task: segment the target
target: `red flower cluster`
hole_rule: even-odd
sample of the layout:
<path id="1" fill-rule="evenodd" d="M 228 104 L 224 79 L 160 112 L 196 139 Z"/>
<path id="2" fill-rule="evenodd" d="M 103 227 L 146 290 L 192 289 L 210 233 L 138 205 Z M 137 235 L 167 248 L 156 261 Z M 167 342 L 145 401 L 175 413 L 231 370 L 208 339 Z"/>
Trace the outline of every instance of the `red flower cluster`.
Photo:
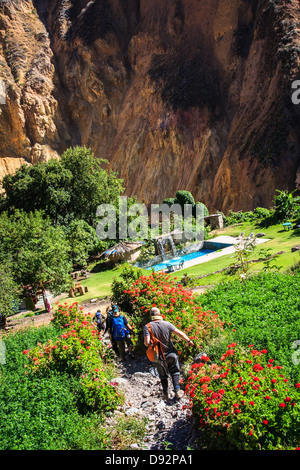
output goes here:
<path id="1" fill-rule="evenodd" d="M 195 345 L 194 349 L 187 350 L 184 343 L 180 341 L 176 344 L 179 354 L 182 354 L 183 359 L 186 359 L 189 353 L 194 354 L 198 345 L 200 345 L 204 337 L 207 339 L 212 335 L 215 329 L 222 328 L 222 324 L 215 312 L 211 311 L 204 312 L 196 302 L 193 292 L 185 288 L 180 284 L 176 284 L 167 273 L 155 272 L 148 276 L 142 276 L 131 284 L 130 289 L 125 289 L 124 292 L 126 294 L 134 309 L 135 315 L 139 316 L 147 314 L 152 307 L 158 307 L 161 311 L 163 318 L 173 323 L 179 329 L 185 332 L 188 337 L 192 339 Z"/>
<path id="2" fill-rule="evenodd" d="M 288 381 L 279 371 L 280 367 L 273 365 L 274 361 L 266 357 L 267 351 L 264 349 L 260 351 L 251 348 L 251 360 L 232 343 L 228 345 L 227 350 L 221 357 L 220 365 L 203 362 L 192 367 L 186 383 L 185 392 L 190 396 L 190 407 L 195 417 L 199 419 L 200 427 L 206 427 L 206 433 L 213 432 L 223 436 L 228 440 L 232 431 L 234 441 L 243 443 L 246 435 L 253 440 L 248 442 L 247 449 L 258 440 L 262 439 L 266 432 L 271 436 L 274 428 L 274 442 L 284 440 L 284 432 L 289 433 L 290 424 L 285 424 L 293 421 L 295 429 L 300 429 L 299 409 L 300 405 L 300 384 L 298 383 L 293 387 L 288 388 Z M 282 423 L 279 428 L 275 429 L 276 423 Z M 276 389 L 273 387 L 276 382 Z M 287 416 L 282 415 L 287 412 Z"/>

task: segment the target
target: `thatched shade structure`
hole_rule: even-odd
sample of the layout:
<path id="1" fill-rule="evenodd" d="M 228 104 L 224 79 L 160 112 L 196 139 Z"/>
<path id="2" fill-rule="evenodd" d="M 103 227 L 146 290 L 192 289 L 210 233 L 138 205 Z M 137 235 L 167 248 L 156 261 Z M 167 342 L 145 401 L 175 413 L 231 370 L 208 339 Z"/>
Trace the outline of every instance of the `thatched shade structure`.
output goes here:
<path id="1" fill-rule="evenodd" d="M 135 261 L 140 254 L 141 248 L 145 242 L 137 241 L 120 241 L 119 243 L 102 253 L 101 256 L 105 256 L 105 257 L 110 259 L 110 261 L 117 262 L 126 260 L 127 261 Z"/>

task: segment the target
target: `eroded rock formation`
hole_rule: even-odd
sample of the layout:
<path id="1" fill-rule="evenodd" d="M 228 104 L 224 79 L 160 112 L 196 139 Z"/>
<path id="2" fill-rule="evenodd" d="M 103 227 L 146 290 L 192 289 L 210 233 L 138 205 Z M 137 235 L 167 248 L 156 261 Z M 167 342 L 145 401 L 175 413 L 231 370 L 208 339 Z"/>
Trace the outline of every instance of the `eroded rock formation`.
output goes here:
<path id="1" fill-rule="evenodd" d="M 299 131 L 299 109 L 291 101 L 291 84 L 297 76 L 300 50 L 299 36 L 300 8 L 298 1 L 253 0 L 36 0 L 1 0 L 0 5 L 0 79 L 4 80 L 6 88 L 6 103 L 0 106 L 0 166 L 2 173 L 11 160 L 14 169 L 23 159 L 30 163 L 57 157 L 69 146 L 79 144 L 91 147 L 96 156 L 105 158 L 124 180 L 128 195 L 135 195 L 146 203 L 156 203 L 174 195 L 178 189 L 187 189 L 212 210 L 249 210 L 259 206 L 270 206 L 276 189 L 293 189 L 300 180 Z"/>

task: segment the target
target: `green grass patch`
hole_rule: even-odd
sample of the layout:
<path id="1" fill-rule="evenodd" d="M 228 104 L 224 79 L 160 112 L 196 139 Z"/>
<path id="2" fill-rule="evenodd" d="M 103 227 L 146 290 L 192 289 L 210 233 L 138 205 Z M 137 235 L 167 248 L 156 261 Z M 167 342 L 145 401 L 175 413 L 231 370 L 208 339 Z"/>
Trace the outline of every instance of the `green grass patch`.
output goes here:
<path id="1" fill-rule="evenodd" d="M 265 234 L 263 238 L 271 240 L 256 246 L 249 259 L 255 260 L 259 258 L 259 254 L 260 250 L 268 250 L 268 257 L 282 251 L 286 252 L 277 257 L 271 265 L 278 265 L 282 273 L 300 261 L 300 251 L 292 253 L 291 248 L 296 245 L 300 244 L 300 231 L 296 230 L 284 231 L 282 224 L 279 224 L 267 227 L 262 227 L 256 223 L 244 222 L 244 223 L 211 232 L 210 237 L 213 238 L 220 236 L 227 236 L 238 237 L 242 232 L 248 237 L 252 232 L 255 234 L 261 232 Z M 177 277 L 181 279 L 185 273 L 189 276 L 195 277 L 212 274 L 202 279 L 197 279 L 197 285 L 216 285 L 223 282 L 229 278 L 228 274 L 220 273 L 214 273 L 231 265 L 236 261 L 233 254 L 223 256 L 204 263 L 187 268 L 180 272 L 171 274 L 172 278 Z M 265 266 L 262 262 L 252 264 L 248 272 L 251 273 L 263 271 Z"/>
<path id="2" fill-rule="evenodd" d="M 271 240 L 256 247 L 250 259 L 257 259 L 259 256 L 259 251 L 263 249 L 268 251 L 269 255 L 275 254 L 281 251 L 285 251 L 272 264 L 280 265 L 280 271 L 283 272 L 300 261 L 300 252 L 291 253 L 291 248 L 295 245 L 300 244 L 300 230 L 284 231 L 282 224 L 265 227 L 253 222 L 245 222 L 220 230 L 216 230 L 210 233 L 210 238 L 214 238 L 222 235 L 238 237 L 243 231 L 247 237 L 252 231 L 255 235 L 260 232 L 266 233 L 264 237 Z M 70 305 L 75 301 L 80 303 L 95 298 L 101 299 L 112 295 L 111 286 L 114 278 L 119 279 L 121 274 L 123 265 L 119 265 L 112 269 L 93 273 L 85 280 L 80 283 L 84 286 L 88 288 L 88 292 L 83 295 L 76 295 L 75 300 L 67 294 L 60 300 Z M 226 274 L 222 273 L 213 274 L 216 272 L 229 266 L 235 262 L 234 255 L 225 255 L 204 263 L 176 272 L 170 274 L 171 278 L 181 280 L 185 273 L 193 278 L 205 275 L 210 275 L 197 280 L 196 284 L 200 286 L 205 285 L 216 285 L 222 283 L 230 277 Z M 249 271 L 250 273 L 263 271 L 264 267 L 263 262 L 252 264 Z M 142 270 L 143 274 L 150 275 L 152 271 L 146 270 Z"/>
<path id="3" fill-rule="evenodd" d="M 278 365 L 282 365 L 291 377 L 296 380 L 300 380 L 300 369 L 298 361 L 293 361 L 293 355 L 295 351 L 295 342 L 300 339 L 300 273 L 294 275 L 279 273 L 262 273 L 253 276 L 245 281 L 236 280 L 218 285 L 213 289 L 198 297 L 199 301 L 203 310 L 213 309 L 225 324 L 225 329 L 230 335 L 231 340 L 239 343 L 246 347 L 252 343 L 256 349 L 266 348 Z"/>
<path id="4" fill-rule="evenodd" d="M 26 375 L 24 367 L 25 357 L 22 350 L 31 348 L 50 339 L 55 340 L 61 332 L 59 328 L 50 325 L 37 328 L 31 328 L 1 337 L 5 347 L 5 364 L 0 364 L 0 429 L 1 435 L 0 450 L 101 450 L 109 447 L 110 440 L 102 425 L 102 421 L 98 414 L 94 413 L 87 415 L 79 413 L 77 405 L 77 394 L 78 382 L 68 374 L 54 372 L 45 377 L 35 377 L 31 374 Z"/>
<path id="5" fill-rule="evenodd" d="M 86 279 L 82 281 L 80 281 L 83 286 L 88 288 L 88 292 L 83 295 L 79 295 L 77 294 L 75 298 L 71 298 L 68 294 L 61 298 L 60 303 L 66 303 L 70 305 L 75 301 L 79 303 L 96 298 L 101 299 L 112 295 L 111 286 L 114 278 L 119 279 L 122 271 L 122 264 L 112 269 L 99 272 L 93 273 Z M 146 274 L 150 274 L 150 271 L 142 270 Z"/>

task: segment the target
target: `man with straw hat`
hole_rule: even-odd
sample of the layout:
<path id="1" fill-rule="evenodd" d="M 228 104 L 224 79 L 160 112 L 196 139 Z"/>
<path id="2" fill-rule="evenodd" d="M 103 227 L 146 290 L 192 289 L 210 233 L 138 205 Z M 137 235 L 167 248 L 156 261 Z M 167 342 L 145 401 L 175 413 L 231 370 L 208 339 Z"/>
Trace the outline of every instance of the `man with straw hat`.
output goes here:
<path id="1" fill-rule="evenodd" d="M 175 334 L 187 342 L 188 346 L 193 345 L 193 342 L 189 339 L 185 333 L 177 329 L 172 323 L 163 320 L 160 310 L 154 306 L 150 312 L 150 327 L 154 336 L 160 341 L 165 360 L 159 363 L 156 363 L 157 369 L 161 382 L 163 390 L 163 399 L 167 401 L 169 397 L 168 390 L 168 372 L 171 376 L 176 399 L 180 399 L 184 393 L 180 388 L 179 382 L 180 374 L 180 367 L 178 358 L 178 354 L 171 340 L 171 334 Z M 150 334 L 147 324 L 144 328 L 144 343 L 147 348 L 150 344 Z"/>

